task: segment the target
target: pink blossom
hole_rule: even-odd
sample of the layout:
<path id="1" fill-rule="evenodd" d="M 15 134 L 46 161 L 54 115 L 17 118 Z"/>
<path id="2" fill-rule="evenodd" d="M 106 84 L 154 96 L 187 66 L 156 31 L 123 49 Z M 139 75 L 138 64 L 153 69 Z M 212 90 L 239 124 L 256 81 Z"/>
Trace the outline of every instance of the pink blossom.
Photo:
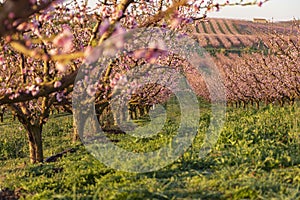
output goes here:
<path id="1" fill-rule="evenodd" d="M 145 52 L 146 53 L 144 49 L 140 49 L 135 51 L 134 50 L 133 56 L 137 59 L 139 59 L 145 56 Z"/>
<path id="2" fill-rule="evenodd" d="M 56 68 L 59 72 L 63 73 L 67 71 L 67 65 L 63 63 L 57 62 L 56 64 Z"/>
<path id="3" fill-rule="evenodd" d="M 26 22 L 22 23 L 21 24 L 17 26 L 17 30 L 27 30 L 28 28 L 28 23 Z"/>
<path id="4" fill-rule="evenodd" d="M 50 14 L 45 14 L 43 18 L 44 21 L 47 21 L 52 19 L 54 17 Z"/>
<path id="5" fill-rule="evenodd" d="M 34 88 L 31 92 L 32 95 L 35 96 L 39 93 L 39 87 L 38 86 Z"/>
<path id="6" fill-rule="evenodd" d="M 5 93 L 8 94 L 12 93 L 12 89 L 10 88 L 8 88 Z"/>
<path id="7" fill-rule="evenodd" d="M 165 42 L 162 40 L 156 40 L 158 41 L 154 41 L 150 42 L 149 47 L 151 49 L 168 50 L 166 48 Z"/>
<path id="8" fill-rule="evenodd" d="M 37 0 L 29 0 L 29 1 L 32 5 L 36 4 Z"/>
<path id="9" fill-rule="evenodd" d="M 3 65 L 4 63 L 4 59 L 1 55 L 0 57 L 0 65 Z"/>
<path id="10" fill-rule="evenodd" d="M 109 10 L 107 6 L 102 5 L 100 8 L 100 14 L 101 12 L 103 16 L 108 16 L 109 14 Z"/>
<path id="11" fill-rule="evenodd" d="M 100 53 L 100 49 L 98 48 L 87 47 L 84 52 L 85 59 L 85 63 L 90 64 L 95 62 L 99 59 Z"/>
<path id="12" fill-rule="evenodd" d="M 56 98 L 58 102 L 61 102 L 64 96 L 63 92 L 58 93 L 56 94 Z"/>
<path id="13" fill-rule="evenodd" d="M 114 79 L 110 81 L 110 87 L 112 88 L 117 84 L 117 80 L 115 79 Z"/>
<path id="14" fill-rule="evenodd" d="M 258 5 L 260 8 L 263 4 L 263 2 L 261 0 L 259 3 L 258 1 Z"/>
<path id="15" fill-rule="evenodd" d="M 124 39 L 121 34 L 120 36 L 116 38 L 115 37 L 113 41 L 116 48 L 116 49 L 120 49 L 124 47 Z"/>
<path id="16" fill-rule="evenodd" d="M 119 84 L 124 86 L 125 85 L 127 84 L 128 80 L 126 75 L 122 75 L 121 77 L 120 75 L 118 82 Z"/>
<path id="17" fill-rule="evenodd" d="M 12 94 L 9 96 L 9 100 L 10 98 L 11 100 L 19 97 L 21 95 L 17 92 Z"/>
<path id="18" fill-rule="evenodd" d="M 112 18 L 117 19 L 123 16 L 123 12 L 124 11 L 121 10 L 117 11 L 112 14 Z"/>
<path id="19" fill-rule="evenodd" d="M 86 91 L 88 95 L 92 97 L 93 96 L 95 95 L 96 91 L 96 89 L 94 85 L 88 85 L 87 90 Z"/>
<path id="20" fill-rule="evenodd" d="M 110 23 L 108 19 L 105 19 L 101 24 L 99 28 L 99 32 L 98 30 L 100 36 L 102 36 L 108 29 L 110 25 Z"/>
<path id="21" fill-rule="evenodd" d="M 40 77 L 36 77 L 38 78 L 35 78 L 36 83 L 39 84 L 43 82 L 43 81 Z"/>
<path id="22" fill-rule="evenodd" d="M 157 52 L 151 52 L 149 55 L 148 59 L 147 60 L 148 62 L 152 64 L 156 63 L 157 60 L 160 54 Z"/>
<path id="23" fill-rule="evenodd" d="M 58 35 L 54 38 L 53 43 L 55 46 L 63 49 L 63 52 L 70 52 L 72 50 L 73 46 L 73 35 L 69 28 L 66 28 L 62 33 Z"/>
<path id="24" fill-rule="evenodd" d="M 198 12 L 200 7 L 200 5 L 194 4 L 193 6 L 193 10 L 194 12 Z"/>
<path id="25" fill-rule="evenodd" d="M 172 29 L 176 29 L 181 23 L 181 19 L 177 18 L 173 19 L 170 25 Z"/>
<path id="26" fill-rule="evenodd" d="M 33 91 L 35 87 L 35 85 L 32 85 L 27 88 L 28 90 L 29 91 Z"/>
<path id="27" fill-rule="evenodd" d="M 16 15 L 12 12 L 11 11 L 8 15 L 8 18 L 13 19 L 15 16 Z"/>
<path id="28" fill-rule="evenodd" d="M 58 51 L 57 49 L 53 49 L 49 50 L 48 54 L 49 52 L 49 55 L 55 55 L 59 52 Z"/>
<path id="29" fill-rule="evenodd" d="M 131 15 L 127 21 L 129 27 L 131 28 L 135 28 L 137 25 L 136 19 L 132 16 Z"/>
<path id="30" fill-rule="evenodd" d="M 57 88 L 61 86 L 61 82 L 60 81 L 56 81 L 54 84 L 54 88 Z"/>
<path id="31" fill-rule="evenodd" d="M 115 30 L 113 34 L 113 35 L 117 35 L 124 34 L 126 31 L 120 24 L 119 22 L 116 26 Z"/>

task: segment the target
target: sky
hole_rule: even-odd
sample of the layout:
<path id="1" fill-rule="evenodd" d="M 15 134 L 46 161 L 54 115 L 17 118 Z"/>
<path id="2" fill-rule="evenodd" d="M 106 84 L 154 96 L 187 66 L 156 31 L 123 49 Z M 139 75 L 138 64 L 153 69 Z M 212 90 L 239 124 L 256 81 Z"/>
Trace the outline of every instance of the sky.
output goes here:
<path id="1" fill-rule="evenodd" d="M 286 21 L 294 19 L 300 19 L 300 0 L 270 0 L 264 4 L 260 7 L 256 5 L 252 6 L 234 6 L 226 7 L 222 8 L 219 12 L 214 12 L 208 13 L 208 17 L 232 18 L 237 19 L 242 19 L 251 20 L 254 18 L 264 18 L 271 21 Z M 96 0 L 88 0 L 92 4 L 98 1 Z"/>
<path id="2" fill-rule="evenodd" d="M 219 12 L 213 12 L 208 14 L 208 17 L 220 17 L 225 18 L 246 19 L 251 20 L 254 18 L 264 18 L 270 20 L 271 22 L 273 18 L 274 21 L 283 21 L 292 20 L 293 18 L 298 19 L 300 19 L 300 0 L 270 0 L 264 4 L 260 7 L 256 5 L 254 6 L 243 6 L 245 7 L 240 6 L 226 7 L 222 8 Z"/>

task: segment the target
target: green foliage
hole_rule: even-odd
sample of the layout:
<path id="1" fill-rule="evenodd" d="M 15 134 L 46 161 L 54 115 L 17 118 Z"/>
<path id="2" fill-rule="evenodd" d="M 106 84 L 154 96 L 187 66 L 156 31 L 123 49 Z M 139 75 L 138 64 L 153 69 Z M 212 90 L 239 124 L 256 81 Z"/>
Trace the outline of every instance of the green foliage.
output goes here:
<path id="1" fill-rule="evenodd" d="M 205 132 L 208 128 L 211 114 L 209 105 L 201 103 L 201 118 L 199 124 L 199 132 L 190 149 L 180 158 L 172 164 L 158 171 L 139 174 L 116 171 L 105 166 L 88 153 L 83 146 L 73 146 L 78 150 L 74 153 L 69 153 L 54 163 L 48 163 L 32 165 L 22 165 L 27 158 L 16 158 L 10 154 L 1 162 L 0 189 L 6 187 L 13 189 L 22 188 L 24 199 L 300 199 L 300 120 L 296 118 L 300 113 L 299 105 L 280 107 L 270 105 L 258 110 L 248 108 L 247 110 L 242 109 L 228 108 L 226 115 L 226 122 L 217 143 L 210 153 L 202 159 L 198 157 Z M 50 119 L 43 135 L 47 147 L 46 154 L 56 153 L 71 146 L 70 137 L 72 120 L 70 116 Z M 120 140 L 117 144 L 127 149 L 145 151 L 156 149 L 169 140 L 169 136 L 175 133 L 178 113 L 175 106 L 164 128 L 155 138 L 144 140 L 138 140 L 122 135 L 114 135 L 110 137 Z M 1 125 L 1 142 L 5 138 L 10 144 L 18 144 L 17 141 L 23 141 L 24 132 L 20 131 L 20 136 L 11 134 L 13 124 L 17 126 L 14 122 L 5 122 L 10 123 L 10 127 Z M 27 149 L 22 147 L 25 154 Z"/>
<path id="2" fill-rule="evenodd" d="M 9 159 L 14 158 L 21 158 L 27 156 L 27 150 L 28 152 L 27 145 L 27 141 L 25 136 L 25 132 L 21 124 L 16 124 L 15 126 L 11 126 L 12 122 L 12 119 L 7 116 L 5 116 L 5 118 L 4 123 L 0 123 L 0 161 Z"/>

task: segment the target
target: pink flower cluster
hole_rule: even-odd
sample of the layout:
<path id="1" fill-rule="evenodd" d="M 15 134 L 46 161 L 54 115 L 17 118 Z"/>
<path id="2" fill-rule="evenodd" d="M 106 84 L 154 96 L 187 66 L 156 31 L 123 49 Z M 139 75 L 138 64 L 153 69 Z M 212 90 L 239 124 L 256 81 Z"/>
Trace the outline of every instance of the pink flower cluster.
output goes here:
<path id="1" fill-rule="evenodd" d="M 71 28 L 65 27 L 64 28 L 63 32 L 56 36 L 53 41 L 53 45 L 59 48 L 61 48 L 63 53 L 67 53 L 71 51 L 73 47 L 73 35 L 70 29 Z"/>
<path id="2" fill-rule="evenodd" d="M 39 92 L 39 86 L 33 85 L 29 86 L 28 86 L 24 89 L 26 89 L 25 92 L 25 93 L 29 94 L 30 93 L 34 96 L 36 96 Z"/>

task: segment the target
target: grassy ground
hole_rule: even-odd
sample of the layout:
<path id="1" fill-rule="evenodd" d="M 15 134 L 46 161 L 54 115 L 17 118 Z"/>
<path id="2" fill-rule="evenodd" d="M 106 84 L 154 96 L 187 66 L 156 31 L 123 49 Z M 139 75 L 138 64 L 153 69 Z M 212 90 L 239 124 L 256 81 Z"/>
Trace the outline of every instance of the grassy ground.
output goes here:
<path id="1" fill-rule="evenodd" d="M 199 133 L 190 149 L 181 157 L 172 164 L 155 172 L 143 173 L 132 173 L 117 171 L 107 167 L 90 155 L 82 145 L 71 143 L 72 125 L 72 116 L 63 116 L 51 118 L 44 129 L 44 141 L 45 157 L 52 155 L 70 147 L 76 148 L 77 152 L 67 154 L 56 162 L 32 165 L 27 163 L 28 159 L 27 154 L 28 150 L 24 130 L 20 130 L 20 125 L 7 118 L 4 123 L 0 124 L 0 191 L 13 191 L 25 199 L 300 199 L 300 110 L 299 106 L 287 106 L 283 108 L 275 106 L 268 106 L 259 110 L 251 109 L 238 109 L 228 108 L 226 115 L 226 122 L 218 141 L 213 150 L 205 157 L 200 159 L 198 156 L 201 145 L 202 132 L 207 128 L 209 121 L 209 108 L 202 108 Z M 175 124 L 170 120 L 167 125 L 156 138 L 145 142 L 121 135 L 112 137 L 119 140 L 118 145 L 130 149 L 138 149 L 144 151 L 158 148 L 158 144 L 165 143 L 174 129 Z"/>

